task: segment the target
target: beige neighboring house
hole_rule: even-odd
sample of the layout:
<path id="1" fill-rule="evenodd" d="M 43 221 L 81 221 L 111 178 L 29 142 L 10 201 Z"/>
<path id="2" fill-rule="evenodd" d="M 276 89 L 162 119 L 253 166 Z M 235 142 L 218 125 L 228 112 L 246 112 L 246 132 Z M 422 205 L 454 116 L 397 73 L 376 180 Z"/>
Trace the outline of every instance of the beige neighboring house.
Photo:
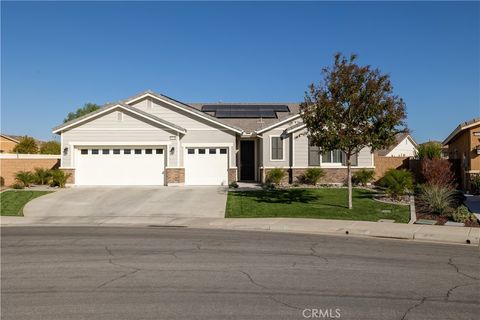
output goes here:
<path id="1" fill-rule="evenodd" d="M 409 133 L 401 133 L 396 135 L 395 140 L 397 141 L 390 148 L 376 151 L 379 156 L 390 157 L 412 157 L 416 156 L 418 149 L 418 145 Z"/>
<path id="2" fill-rule="evenodd" d="M 443 142 L 443 146 L 448 146 L 448 157 L 458 166 L 457 171 L 460 176 L 460 187 L 464 190 L 471 191 L 470 181 L 475 177 L 480 175 L 480 118 L 475 118 L 458 125 Z"/>
<path id="3" fill-rule="evenodd" d="M 20 136 L 16 136 L 3 134 L 0 134 L 0 153 L 13 153 L 13 151 L 14 147 L 18 144 L 21 138 Z"/>
<path id="4" fill-rule="evenodd" d="M 225 185 L 233 181 L 262 182 L 270 170 L 278 167 L 286 172 L 285 182 L 296 182 L 306 169 L 314 167 L 324 168 L 326 175 L 323 182 L 344 183 L 346 176 L 346 155 L 338 150 L 321 154 L 316 147 L 310 146 L 299 112 L 299 103 L 185 103 L 161 94 L 147 91 L 130 98 L 107 105 L 94 112 L 61 125 L 53 129 L 53 133 L 61 135 L 61 169 L 72 174 L 71 184 L 84 185 Z M 374 158 L 370 148 L 365 148 L 352 159 L 355 170 L 362 168 L 374 169 Z"/>

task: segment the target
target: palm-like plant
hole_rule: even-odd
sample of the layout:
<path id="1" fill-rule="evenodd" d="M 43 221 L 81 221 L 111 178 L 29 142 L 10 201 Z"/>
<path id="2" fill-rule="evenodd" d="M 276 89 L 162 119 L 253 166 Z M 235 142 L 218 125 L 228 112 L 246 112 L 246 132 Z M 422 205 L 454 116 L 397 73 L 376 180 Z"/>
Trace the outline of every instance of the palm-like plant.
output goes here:
<path id="1" fill-rule="evenodd" d="M 51 177 L 51 173 L 50 170 L 42 168 L 35 168 L 35 182 L 39 184 L 43 185 L 48 183 Z"/>
<path id="2" fill-rule="evenodd" d="M 26 187 L 29 187 L 30 185 L 34 180 L 34 176 L 31 172 L 27 171 L 20 171 L 16 173 L 15 176 L 16 181 L 17 181 L 22 184 Z"/>
<path id="3" fill-rule="evenodd" d="M 57 169 L 51 171 L 52 181 L 52 186 L 59 186 L 60 188 L 64 188 L 67 182 L 71 175 L 72 174 L 68 173 L 67 174 L 61 170 Z"/>
<path id="4" fill-rule="evenodd" d="M 395 199 L 406 194 L 413 189 L 413 185 L 414 179 L 412 173 L 406 170 L 402 169 L 401 170 L 395 169 L 389 169 L 385 174 L 379 181 L 379 185 L 384 188 L 387 195 Z"/>

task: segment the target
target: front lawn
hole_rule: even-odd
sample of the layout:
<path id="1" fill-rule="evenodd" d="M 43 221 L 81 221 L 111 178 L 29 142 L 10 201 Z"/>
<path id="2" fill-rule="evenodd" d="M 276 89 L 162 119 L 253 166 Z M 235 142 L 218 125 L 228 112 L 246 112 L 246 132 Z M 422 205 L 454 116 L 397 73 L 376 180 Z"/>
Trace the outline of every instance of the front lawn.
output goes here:
<path id="1" fill-rule="evenodd" d="M 23 209 L 26 204 L 30 201 L 35 198 L 52 192 L 48 191 L 6 191 L 1 193 L 0 194 L 0 209 L 1 216 L 23 216 Z"/>
<path id="2" fill-rule="evenodd" d="M 229 192 L 227 201 L 226 218 L 282 217 L 297 218 L 314 218 L 331 219 L 377 221 L 381 219 L 393 219 L 397 222 L 405 223 L 409 222 L 409 207 L 405 206 L 381 203 L 372 199 L 374 192 L 362 189 L 353 189 L 353 210 L 348 210 L 347 205 L 347 188 L 320 188 L 316 189 L 290 189 L 268 190 L 242 191 Z"/>

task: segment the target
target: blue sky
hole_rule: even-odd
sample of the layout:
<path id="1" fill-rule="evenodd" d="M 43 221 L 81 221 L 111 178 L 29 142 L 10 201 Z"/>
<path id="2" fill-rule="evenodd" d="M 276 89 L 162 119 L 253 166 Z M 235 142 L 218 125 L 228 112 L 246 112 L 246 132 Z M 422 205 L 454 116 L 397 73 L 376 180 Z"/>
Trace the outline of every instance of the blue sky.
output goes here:
<path id="1" fill-rule="evenodd" d="M 334 52 L 359 53 L 359 63 L 372 65 L 391 75 L 395 93 L 403 97 L 407 105 L 409 127 L 419 143 L 431 139 L 443 140 L 458 123 L 480 115 L 480 25 L 480 6 L 478 2 L 452 3 L 444 2 L 400 3 L 384 2 L 356 3 L 268 2 L 262 3 L 202 2 L 190 3 L 136 2 L 1 2 L 1 131 L 10 134 L 27 134 L 42 139 L 52 139 L 51 128 L 61 123 L 66 114 L 87 102 L 102 104 L 122 99 L 150 89 L 185 102 L 242 101 L 263 101 L 274 102 L 301 101 L 307 85 L 321 79 L 321 67 L 332 64 Z"/>

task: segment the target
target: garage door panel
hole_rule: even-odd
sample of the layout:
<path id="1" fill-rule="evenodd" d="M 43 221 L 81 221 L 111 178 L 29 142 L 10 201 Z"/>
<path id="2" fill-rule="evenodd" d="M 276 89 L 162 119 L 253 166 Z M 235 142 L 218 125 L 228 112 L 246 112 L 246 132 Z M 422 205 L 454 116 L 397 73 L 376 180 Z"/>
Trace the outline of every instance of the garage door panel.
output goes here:
<path id="1" fill-rule="evenodd" d="M 164 185 L 165 153 L 162 148 L 161 154 L 156 152 L 157 149 L 148 149 L 151 154 L 146 154 L 147 149 L 136 147 L 121 148 L 119 154 L 114 154 L 114 150 L 119 150 L 118 147 L 107 148 L 103 147 L 102 149 L 89 148 L 84 150 L 88 150 L 88 154 L 82 154 L 81 150 L 77 150 L 76 161 L 76 175 L 75 180 L 77 185 Z M 141 150 L 141 154 L 136 154 L 134 150 Z M 93 154 L 94 150 L 98 150 L 98 154 Z M 107 155 L 102 150 L 109 150 Z M 130 154 L 126 153 L 130 149 Z"/>
<path id="2" fill-rule="evenodd" d="M 226 185 L 228 182 L 228 154 L 226 148 L 210 148 L 206 147 L 204 148 L 186 148 L 184 156 L 185 176 L 185 185 Z"/>

